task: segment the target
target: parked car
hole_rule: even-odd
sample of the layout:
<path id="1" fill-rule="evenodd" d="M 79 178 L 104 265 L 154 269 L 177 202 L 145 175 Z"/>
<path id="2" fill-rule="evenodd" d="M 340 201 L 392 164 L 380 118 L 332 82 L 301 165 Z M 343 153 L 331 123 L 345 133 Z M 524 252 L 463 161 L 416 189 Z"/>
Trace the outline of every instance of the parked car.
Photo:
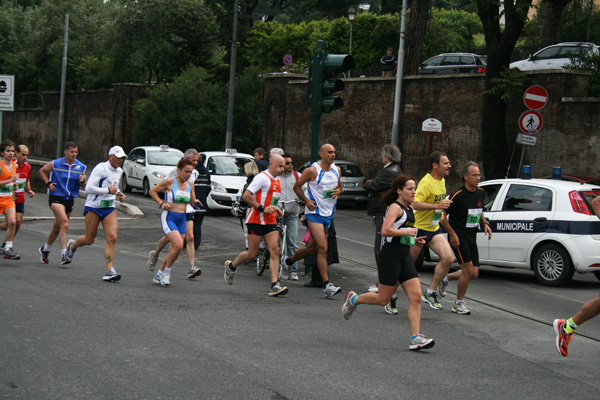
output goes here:
<path id="1" fill-rule="evenodd" d="M 571 64 L 571 58 L 579 56 L 587 52 L 599 53 L 599 46 L 588 42 L 565 42 L 549 46 L 542 49 L 532 55 L 527 59 L 514 62 L 510 64 L 510 69 L 515 69 L 521 71 L 543 70 L 556 69 L 562 69 Z"/>
<path id="2" fill-rule="evenodd" d="M 161 145 L 159 146 L 143 146 L 134 148 L 129 154 L 123 165 L 123 174 L 120 183 L 120 190 L 123 192 L 130 192 L 133 188 L 142 190 L 145 197 L 149 195 L 149 190 L 165 178 L 170 171 L 176 166 L 183 156 L 183 152 L 177 149 L 171 148 L 167 145 Z"/>
<path id="3" fill-rule="evenodd" d="M 533 270 L 536 278 L 541 284 L 548 286 L 560 286 L 569 282 L 575 273 L 593 273 L 600 281 L 600 221 L 591 207 L 591 200 L 600 194 L 600 186 L 559 180 L 537 179 L 526 180 L 513 178 L 486 181 L 480 184 L 485 193 L 483 208 L 485 216 L 493 232 L 492 240 L 488 240 L 482 230 L 477 236 L 480 264 L 485 265 Z M 430 260 L 434 261 L 439 259 L 434 253 L 430 253 Z"/>
<path id="4" fill-rule="evenodd" d="M 478 55 L 473 53 L 444 53 L 430 58 L 422 63 L 418 69 L 417 74 L 446 74 L 469 73 L 486 73 L 487 57 Z"/>
<path id="5" fill-rule="evenodd" d="M 586 183 L 594 185 L 600 185 L 600 177 L 593 177 L 584 175 L 568 174 L 561 174 L 561 180 L 566 181 L 582 183 Z M 552 176 L 547 176 L 543 178 L 546 179 L 553 179 Z"/>
<path id="6" fill-rule="evenodd" d="M 340 167 L 341 172 L 342 194 L 339 196 L 338 201 L 345 202 L 354 202 L 360 207 L 365 207 L 368 202 L 367 192 L 364 188 L 364 184 L 366 183 L 366 179 L 358 166 L 354 163 L 350 161 L 335 160 L 334 164 Z M 312 164 L 308 162 L 301 166 L 298 170 L 300 174 Z"/>
<path id="7" fill-rule="evenodd" d="M 239 153 L 235 149 L 230 149 L 224 152 L 220 151 L 214 151 L 200 152 L 206 157 L 204 164 L 211 175 L 211 191 L 207 199 L 207 205 L 209 209 L 216 210 L 231 210 L 232 203 L 243 194 L 242 190 L 247 178 L 244 172 L 244 165 L 248 162 L 254 162 L 253 156 L 249 154 Z"/>

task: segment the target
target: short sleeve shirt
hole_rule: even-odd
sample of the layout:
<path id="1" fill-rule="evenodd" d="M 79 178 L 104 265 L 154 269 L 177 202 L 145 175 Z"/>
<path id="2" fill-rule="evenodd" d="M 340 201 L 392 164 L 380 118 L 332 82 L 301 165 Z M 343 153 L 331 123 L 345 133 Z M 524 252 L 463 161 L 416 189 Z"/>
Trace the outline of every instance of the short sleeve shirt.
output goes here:
<path id="1" fill-rule="evenodd" d="M 450 196 L 452 203 L 448 209 L 446 210 L 449 216 L 449 223 L 452 228 L 457 234 L 466 236 L 475 237 L 480 227 L 481 216 L 483 212 L 484 191 L 479 187 L 473 192 L 469 191 L 464 185 Z"/>
<path id="2" fill-rule="evenodd" d="M 437 204 L 446 198 L 446 192 L 445 179 L 443 178 L 440 180 L 435 179 L 428 173 L 422 178 L 417 187 L 415 195 L 415 202 L 420 202 L 432 204 Z M 415 210 L 415 227 L 431 232 L 435 232 L 440 228 L 439 223 L 441 216 L 441 210 Z"/>

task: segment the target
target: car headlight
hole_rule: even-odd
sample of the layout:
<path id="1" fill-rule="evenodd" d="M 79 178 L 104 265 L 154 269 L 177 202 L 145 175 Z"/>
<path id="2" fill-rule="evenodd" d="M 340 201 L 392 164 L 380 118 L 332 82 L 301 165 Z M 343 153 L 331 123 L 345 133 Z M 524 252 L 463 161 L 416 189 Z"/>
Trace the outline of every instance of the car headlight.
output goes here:
<path id="1" fill-rule="evenodd" d="M 158 178 L 160 179 L 164 179 L 166 176 L 159 172 L 155 171 L 153 171 L 152 174 L 153 175 Z"/>
<path id="2" fill-rule="evenodd" d="M 227 191 L 225 187 L 221 184 L 213 181 L 211 184 L 212 191 L 226 193 Z"/>

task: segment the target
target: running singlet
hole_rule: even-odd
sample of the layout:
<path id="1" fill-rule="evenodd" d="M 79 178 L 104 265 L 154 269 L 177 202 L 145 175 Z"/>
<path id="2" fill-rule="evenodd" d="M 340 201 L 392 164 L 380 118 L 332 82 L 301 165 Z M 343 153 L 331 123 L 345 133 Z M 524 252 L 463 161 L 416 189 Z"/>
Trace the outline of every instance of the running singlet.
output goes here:
<path id="1" fill-rule="evenodd" d="M 281 188 L 279 178 L 272 176 L 267 169 L 254 177 L 247 189 L 252 192 L 257 202 L 261 205 L 265 207 L 272 205 L 276 206 L 281 195 Z M 272 225 L 277 223 L 275 212 L 268 214 L 263 213 L 253 207 L 249 207 L 246 219 L 245 224 L 253 223 L 263 225 Z"/>
<path id="2" fill-rule="evenodd" d="M 337 168 L 333 162 L 331 165 L 331 171 L 324 171 L 321 167 L 319 162 L 316 162 L 311 165 L 315 167 L 317 171 L 317 178 L 313 181 L 307 181 L 308 193 L 308 197 L 316 203 L 316 209 L 312 211 L 305 207 L 305 214 L 314 214 L 325 217 L 331 216 L 336 211 L 337 199 L 332 196 L 331 192 L 337 188 L 339 183 L 339 176 Z"/>
<path id="3" fill-rule="evenodd" d="M 419 183 L 416 190 L 414 203 L 419 202 L 433 204 L 439 203 L 446 198 L 446 194 L 445 179 L 438 180 L 434 179 L 428 172 Z M 440 221 L 442 214 L 442 210 L 415 210 L 415 227 L 431 232 L 437 231 L 440 227 Z"/>
<path id="4" fill-rule="evenodd" d="M 195 169 L 193 169 L 189 179 L 189 181 L 192 187 L 195 185 L 195 182 L 199 174 L 199 172 Z M 174 180 L 178 173 L 177 172 L 177 168 L 174 168 L 174 169 L 170 171 L 168 175 L 165 177 L 169 178 L 173 176 Z M 189 203 L 186 207 L 186 213 L 194 213 L 194 209 Z"/>
<path id="5" fill-rule="evenodd" d="M 453 202 L 446 211 L 449 215 L 449 224 L 456 233 L 475 238 L 480 226 L 481 217 L 483 212 L 484 192 L 482 188 L 477 188 L 474 192 L 470 192 L 464 185 L 452 195 L 449 199 Z"/>
<path id="6" fill-rule="evenodd" d="M 0 200 L 3 203 L 14 203 L 14 199 L 13 195 L 14 189 L 14 184 L 15 183 L 11 182 L 0 186 Z M 11 179 L 12 175 L 16 173 L 17 169 L 17 165 L 15 161 L 12 161 L 12 170 L 9 171 L 3 161 L 0 161 L 0 166 L 1 170 L 0 177 L 0 181 L 5 181 Z"/>
<path id="7" fill-rule="evenodd" d="M 393 229 L 398 229 L 414 227 L 415 220 L 415 216 L 412 208 L 403 206 L 400 202 L 395 201 L 394 203 L 398 204 L 402 208 L 403 212 L 402 216 L 396 219 L 392 226 Z M 415 244 L 415 240 L 414 236 L 402 235 L 403 236 L 390 237 L 382 236 L 382 246 L 387 243 L 394 244 L 413 245 Z M 389 210 L 389 205 L 386 210 L 386 217 Z"/>
<path id="8" fill-rule="evenodd" d="M 85 174 L 86 166 L 78 160 L 75 160 L 72 165 L 68 165 L 64 157 L 52 161 L 53 169 L 50 174 L 49 179 L 50 181 L 55 183 L 55 191 L 51 192 L 48 188 L 47 194 L 64 199 L 70 199 L 78 197 L 80 185 L 79 175 Z"/>
<path id="9" fill-rule="evenodd" d="M 17 182 L 17 187 L 15 191 L 15 201 L 18 205 L 25 202 L 24 192 L 27 180 L 31 178 L 31 165 L 25 161 L 22 166 L 17 165 L 17 177 L 16 184 Z"/>
<path id="10" fill-rule="evenodd" d="M 191 200 L 191 186 L 189 181 L 186 181 L 186 189 L 184 190 L 179 189 L 176 178 L 173 178 L 174 180 L 172 189 L 164 194 L 164 201 L 177 204 L 189 204 Z"/>
<path id="11" fill-rule="evenodd" d="M 121 168 L 113 168 L 108 161 L 97 164 L 94 168 L 88 180 L 85 190 L 87 194 L 85 205 L 86 207 L 97 208 L 114 208 L 115 204 L 116 194 L 112 194 L 108 193 L 108 188 L 114 185 L 118 186 L 121 177 L 123 172 Z"/>

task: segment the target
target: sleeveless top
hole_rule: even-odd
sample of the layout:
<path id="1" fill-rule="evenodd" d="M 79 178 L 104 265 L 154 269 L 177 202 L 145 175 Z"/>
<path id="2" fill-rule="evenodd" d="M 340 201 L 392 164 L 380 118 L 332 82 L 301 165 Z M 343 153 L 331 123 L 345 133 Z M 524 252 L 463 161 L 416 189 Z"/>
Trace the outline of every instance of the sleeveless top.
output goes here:
<path id="1" fill-rule="evenodd" d="M 403 212 L 402 216 L 396 219 L 392 226 L 393 229 L 398 229 L 414 227 L 415 219 L 414 213 L 412 208 L 403 206 L 402 204 L 397 201 L 393 202 L 397 204 L 402 208 Z M 387 243 L 391 244 L 400 245 L 398 244 L 409 245 L 414 244 L 414 237 L 406 235 L 401 236 L 391 237 L 382 236 L 382 245 Z M 389 205 L 386 210 L 386 216 L 389 209 Z"/>
<path id="2" fill-rule="evenodd" d="M 316 209 L 312 211 L 307 208 L 305 210 L 305 214 L 316 214 L 325 217 L 331 216 L 336 211 L 337 199 L 331 196 L 331 192 L 338 187 L 339 177 L 338 171 L 334 163 L 331 164 L 331 171 L 324 171 L 318 161 L 310 165 L 315 167 L 317 171 L 317 178 L 313 181 L 307 181 L 308 193 L 308 197 L 316 203 Z"/>
<path id="3" fill-rule="evenodd" d="M 189 204 L 191 200 L 191 187 L 189 181 L 186 181 L 186 190 L 181 190 L 178 185 L 176 178 L 173 177 L 174 181 L 172 189 L 164 194 L 165 198 L 163 201 L 178 204 Z"/>
<path id="4" fill-rule="evenodd" d="M 5 162 L 0 161 L 0 170 L 1 168 L 0 177 L 0 181 L 9 180 L 17 171 L 17 165 L 15 161 L 12 161 L 12 171 L 9 171 L 4 163 Z M 13 199 L 14 188 L 14 184 L 15 183 L 11 182 L 4 185 L 0 186 L 0 197 L 5 198 L 9 198 Z"/>
<path id="5" fill-rule="evenodd" d="M 69 165 L 64 157 L 52 161 L 53 165 L 53 169 L 50 173 L 49 180 L 55 183 L 55 191 L 51 192 L 48 188 L 47 194 L 64 199 L 70 199 L 78 197 L 80 186 L 79 174 L 85 174 L 86 169 L 86 165 L 76 159 L 74 161 L 72 165 Z"/>
<path id="6" fill-rule="evenodd" d="M 267 170 L 259 173 L 248 186 L 247 190 L 253 193 L 256 200 L 259 204 L 265 207 L 272 205 L 276 206 L 281 195 L 281 185 L 278 177 L 272 176 Z M 247 213 L 245 224 L 251 223 L 263 225 L 271 225 L 277 223 L 276 217 L 276 213 L 265 214 L 250 206 Z"/>

